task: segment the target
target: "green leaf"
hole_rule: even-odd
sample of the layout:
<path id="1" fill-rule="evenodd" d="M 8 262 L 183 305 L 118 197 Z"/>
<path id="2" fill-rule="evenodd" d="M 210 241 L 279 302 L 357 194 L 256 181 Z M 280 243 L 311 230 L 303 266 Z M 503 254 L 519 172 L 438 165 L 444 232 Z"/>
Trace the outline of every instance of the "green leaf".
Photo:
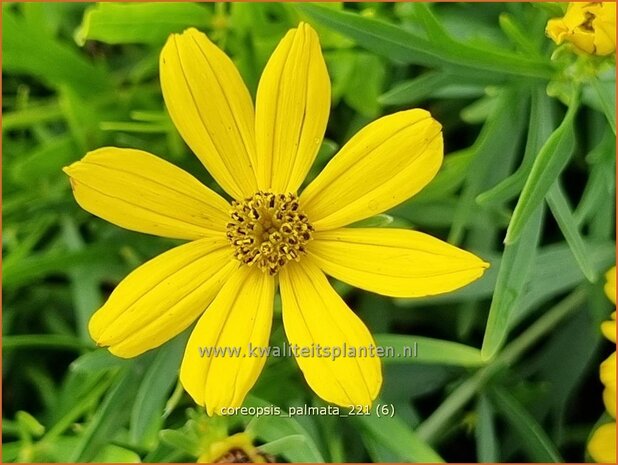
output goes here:
<path id="1" fill-rule="evenodd" d="M 106 72 L 102 69 L 93 65 L 73 48 L 66 44 L 47 36 L 45 32 L 30 24 L 24 19 L 6 9 L 3 12 L 3 71 L 14 73 L 26 73 L 34 76 L 56 87 L 67 86 L 82 95 L 92 95 L 109 88 L 110 82 Z"/>
<path id="2" fill-rule="evenodd" d="M 559 181 L 556 181 L 552 186 L 549 191 L 546 198 L 547 203 L 563 234 L 579 266 L 583 273 L 590 282 L 594 282 L 597 276 L 590 259 L 589 253 L 586 245 L 581 235 L 576 221 Z"/>
<path id="3" fill-rule="evenodd" d="M 593 78 L 591 81 L 592 86 L 596 93 L 601 106 L 614 135 L 616 134 L 616 81 L 601 82 L 598 78 Z"/>
<path id="4" fill-rule="evenodd" d="M 353 61 L 354 63 L 353 71 L 346 83 L 345 90 L 343 97 L 347 104 L 361 114 L 370 118 L 374 118 L 378 116 L 381 108 L 378 98 L 382 91 L 384 79 L 386 74 L 383 60 L 371 54 L 365 53 L 355 53 Z"/>
<path id="5" fill-rule="evenodd" d="M 92 460 L 102 449 L 118 432 L 120 427 L 124 425 L 129 414 L 129 406 L 135 395 L 137 388 L 138 372 L 134 369 L 125 369 L 115 381 L 113 387 L 109 392 L 86 427 L 78 443 L 72 451 L 68 462 L 84 462 Z"/>
<path id="6" fill-rule="evenodd" d="M 323 463 L 324 459 L 321 454 L 315 442 L 306 429 L 296 420 L 290 417 L 272 416 L 255 417 L 247 424 L 246 431 L 256 436 L 267 443 L 291 436 L 301 436 L 305 440 L 301 442 L 297 440 L 299 447 L 282 452 L 282 456 L 292 462 L 306 462 Z M 270 404 L 253 396 L 249 396 L 244 405 L 247 406 L 259 406 L 268 407 Z"/>
<path id="7" fill-rule="evenodd" d="M 481 395 L 478 401 L 476 411 L 477 415 L 475 433 L 477 453 L 477 461 L 485 463 L 495 463 L 500 461 L 499 456 L 499 446 L 500 442 L 497 437 L 494 417 L 495 417 L 494 409 L 485 395 Z"/>
<path id="8" fill-rule="evenodd" d="M 448 243 L 459 244 L 463 238 L 466 227 L 470 224 L 474 224 L 472 213 L 477 205 L 475 201 L 476 196 L 491 182 L 491 177 L 508 167 L 508 160 L 516 154 L 519 140 L 525 124 L 527 100 L 520 89 L 506 88 L 497 98 L 497 102 L 482 129 L 474 144 L 472 159 L 468 166 L 465 183 L 454 214 L 448 239 Z M 500 157 L 495 156 L 500 153 Z"/>
<path id="9" fill-rule="evenodd" d="M 452 80 L 452 76 L 441 72 L 430 71 L 423 74 L 416 78 L 399 83 L 391 89 L 379 97 L 379 103 L 386 105 L 413 105 L 426 99 L 435 91 L 448 85 Z"/>
<path id="10" fill-rule="evenodd" d="M 46 445 L 44 452 L 45 456 L 45 461 L 60 463 L 65 463 L 69 461 L 71 451 L 79 444 L 79 437 L 60 437 Z M 141 463 L 139 455 L 135 452 L 113 444 L 107 444 L 93 457 L 92 461 L 98 463 Z"/>
<path id="11" fill-rule="evenodd" d="M 524 449 L 528 452 L 529 457 L 532 462 L 543 462 L 562 463 L 563 461 L 556 447 L 540 425 L 528 411 L 508 392 L 504 388 L 494 387 L 490 390 L 490 397 L 495 408 L 502 413 L 504 417 L 519 435 L 522 439 L 521 444 Z"/>
<path id="12" fill-rule="evenodd" d="M 516 172 L 488 190 L 477 196 L 476 202 L 481 205 L 499 205 L 512 199 L 520 193 L 532 168 L 536 155 L 554 128 L 552 110 L 552 100 L 547 95 L 545 89 L 541 86 L 536 86 L 531 93 L 531 101 L 528 134 L 525 151 L 522 162 Z"/>
<path id="13" fill-rule="evenodd" d="M 519 306 L 514 310 L 511 323 L 515 326 L 533 310 L 538 308 L 543 303 L 567 291 L 582 282 L 585 278 L 576 262 L 568 245 L 561 243 L 546 247 L 539 254 L 539 265 L 536 266 L 531 279 L 529 288 L 521 300 Z M 591 260 L 597 273 L 605 272 L 615 261 L 615 242 L 606 243 L 591 243 L 588 247 Z"/>
<path id="14" fill-rule="evenodd" d="M 38 104 L 14 111 L 8 112 L 3 115 L 2 128 L 2 132 L 18 129 L 26 128 L 36 124 L 59 120 L 63 119 L 63 112 L 58 103 L 51 103 L 49 104 Z"/>
<path id="15" fill-rule="evenodd" d="M 186 453 L 193 456 L 199 456 L 201 448 L 201 446 L 198 440 L 184 431 L 166 429 L 159 432 L 159 437 L 163 443 L 175 449 Z"/>
<path id="16" fill-rule="evenodd" d="M 81 356 L 72 362 L 70 366 L 70 370 L 77 373 L 93 373 L 100 372 L 114 368 L 118 368 L 131 362 L 128 360 L 117 357 L 110 353 L 107 348 L 101 348 L 87 353 Z"/>
<path id="17" fill-rule="evenodd" d="M 81 350 L 91 347 L 91 344 L 87 343 L 76 338 L 71 338 L 64 335 L 54 334 L 21 334 L 19 335 L 8 335 L 3 337 L 2 345 L 3 349 L 8 350 L 20 348 L 41 348 L 63 350 L 69 349 L 74 350 Z"/>
<path id="18" fill-rule="evenodd" d="M 317 5 L 304 3 L 295 5 L 299 10 L 315 21 L 353 39 L 362 47 L 396 61 L 436 67 L 446 67 L 450 69 L 459 69 L 463 68 L 480 76 L 491 72 L 508 75 L 547 78 L 551 76 L 551 67 L 546 62 L 527 58 L 509 52 L 480 49 L 449 40 L 439 44 L 411 33 L 391 24 L 344 11 L 334 11 Z"/>
<path id="19" fill-rule="evenodd" d="M 354 417 L 363 436 L 367 435 L 372 438 L 397 455 L 401 461 L 442 463 L 444 460 L 439 455 L 396 415 L 392 417 L 386 416 L 378 417 L 374 414 L 370 415 Z"/>
<path id="20" fill-rule="evenodd" d="M 530 272 L 536 257 L 536 251 L 540 236 L 543 216 L 543 206 L 541 205 L 537 210 L 523 232 L 521 240 L 516 243 L 505 246 L 492 299 L 482 346 L 482 355 L 485 360 L 492 358 L 500 348 L 508 333 L 510 316 L 513 311 L 517 306 L 524 290 L 531 277 Z"/>
<path id="21" fill-rule="evenodd" d="M 386 350 L 392 348 L 393 356 L 385 356 L 383 360 L 385 364 L 410 363 L 417 363 L 471 367 L 484 365 L 480 350 L 460 343 L 412 335 L 378 334 L 374 336 L 378 345 Z"/>
<path id="22" fill-rule="evenodd" d="M 289 455 L 290 451 L 307 449 L 309 444 L 306 436 L 299 434 L 292 434 L 266 443 L 258 447 L 259 450 L 264 453 L 276 456 L 282 456 L 286 457 Z"/>
<path id="23" fill-rule="evenodd" d="M 77 251 L 68 251 L 53 249 L 31 255 L 25 259 L 21 260 L 6 260 L 4 264 L 3 275 L 3 285 L 7 287 L 20 286 L 37 279 L 48 273 L 64 273 L 80 265 L 86 265 L 95 261 L 101 263 L 102 257 L 106 257 L 110 258 L 110 251 L 109 246 L 100 243 L 96 244 Z"/>
<path id="24" fill-rule="evenodd" d="M 536 209 L 546 196 L 555 180 L 567 164 L 574 150 L 575 140 L 573 123 L 578 107 L 577 102 L 572 102 L 561 124 L 550 136 L 537 155 L 528 178 L 517 203 L 506 234 L 505 243 L 508 244 L 516 242 Z"/>
<path id="25" fill-rule="evenodd" d="M 147 448 L 152 447 L 156 441 L 158 432 L 162 425 L 165 404 L 171 389 L 176 383 L 178 372 L 188 333 L 175 338 L 159 349 L 152 363 L 146 371 L 141 382 L 132 407 L 130 425 L 130 437 L 132 442 Z"/>
<path id="26" fill-rule="evenodd" d="M 200 4 L 184 2 L 150 3 L 138 3 L 130 4 L 101 2 L 86 11 L 81 25 L 74 36 L 78 44 L 83 45 L 89 39 L 111 44 L 142 43 L 151 44 L 162 44 L 171 33 L 179 33 L 189 27 L 204 28 L 210 24 L 212 13 L 206 8 Z"/>

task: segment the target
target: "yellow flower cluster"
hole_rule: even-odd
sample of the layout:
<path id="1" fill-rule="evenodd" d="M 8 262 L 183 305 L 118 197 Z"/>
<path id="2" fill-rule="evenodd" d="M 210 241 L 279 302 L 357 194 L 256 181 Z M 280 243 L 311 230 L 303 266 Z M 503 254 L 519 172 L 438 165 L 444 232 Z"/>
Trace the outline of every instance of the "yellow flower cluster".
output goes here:
<path id="1" fill-rule="evenodd" d="M 592 458 L 599 463 L 616 463 L 616 352 L 614 352 L 600 365 L 600 378 L 605 387 L 603 394 L 603 399 L 608 413 L 614 418 L 613 422 L 605 423 L 595 430 L 588 445 L 588 450 Z M 616 303 L 616 267 L 613 267 L 606 275 L 605 293 L 614 304 Z M 606 338 L 615 343 L 616 341 L 616 312 L 612 312 L 612 319 L 603 323 L 601 329 Z"/>
<path id="2" fill-rule="evenodd" d="M 552 19 L 547 24 L 546 33 L 552 40 L 558 44 L 569 41 L 578 51 L 590 54 L 604 56 L 614 53 L 616 46 L 616 4 L 612 2 L 570 2 L 564 17 Z"/>

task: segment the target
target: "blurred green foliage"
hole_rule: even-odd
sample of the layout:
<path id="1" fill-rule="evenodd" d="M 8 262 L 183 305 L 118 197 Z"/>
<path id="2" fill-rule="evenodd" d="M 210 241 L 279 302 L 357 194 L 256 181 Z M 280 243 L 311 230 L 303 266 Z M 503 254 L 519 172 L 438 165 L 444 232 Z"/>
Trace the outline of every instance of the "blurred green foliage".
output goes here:
<path id="1" fill-rule="evenodd" d="M 615 260 L 615 62 L 579 57 L 549 41 L 543 33 L 547 18 L 561 14 L 564 4 L 496 3 L 365 3 L 359 4 L 193 3 L 96 3 L 3 3 L 3 459 L 9 461 L 195 461 L 212 431 L 249 431 L 263 451 L 287 461 L 582 461 L 589 433 L 603 411 L 597 365 L 611 350 L 600 338 L 599 323 L 609 316 L 610 305 L 601 292 L 602 276 Z M 419 356 L 411 360 L 385 359 L 381 404 L 394 406 L 395 416 L 232 417 L 209 419 L 194 406 L 177 382 L 178 367 L 187 333 L 134 360 L 121 360 L 94 346 L 87 333 L 87 320 L 115 286 L 133 268 L 176 243 L 122 230 L 78 209 L 61 168 L 103 144 L 143 149 L 174 162 L 215 189 L 211 178 L 184 145 L 165 112 L 158 81 L 158 54 L 168 34 L 192 26 L 204 31 L 233 58 L 253 94 L 268 57 L 285 32 L 304 18 L 318 29 L 333 86 L 333 106 L 326 139 L 309 177 L 314 176 L 355 131 L 380 115 L 417 105 L 428 109 L 443 124 L 447 156 L 440 174 L 420 195 L 369 222 L 373 225 L 419 228 L 477 253 L 493 264 L 482 280 L 449 295 L 411 300 L 382 298 L 336 283 L 337 289 L 361 316 L 380 343 L 398 346 L 418 344 Z M 308 389 L 293 360 L 273 358 L 268 364 L 246 405 L 265 406 L 323 405 Z M 277 314 L 271 343 L 285 339 Z"/>

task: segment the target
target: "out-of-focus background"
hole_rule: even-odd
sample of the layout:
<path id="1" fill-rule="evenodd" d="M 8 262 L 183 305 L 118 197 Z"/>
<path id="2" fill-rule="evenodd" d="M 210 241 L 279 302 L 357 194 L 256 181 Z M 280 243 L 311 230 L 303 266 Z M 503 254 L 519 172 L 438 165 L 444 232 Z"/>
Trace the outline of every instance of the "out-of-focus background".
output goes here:
<path id="1" fill-rule="evenodd" d="M 613 309 L 603 292 L 604 274 L 615 262 L 615 60 L 578 55 L 567 46 L 558 47 L 544 35 L 548 18 L 563 16 L 566 4 L 494 3 L 366 3 L 359 4 L 195 3 L 90 4 L 70 3 L 2 3 L 3 359 L 3 461 L 95 461 L 150 462 L 206 460 L 213 444 L 231 444 L 241 437 L 259 457 L 287 461 L 548 462 L 589 460 L 585 446 L 595 425 L 613 420 L 604 411 L 598 365 L 614 350 L 598 329 Z M 280 416 L 207 418 L 178 385 L 178 369 L 187 333 L 134 360 L 121 360 L 94 346 L 87 332 L 88 319 L 125 275 L 142 263 L 177 243 L 123 230 L 80 210 L 61 169 L 101 145 L 138 148 L 162 156 L 217 190 L 207 172 L 185 146 L 166 114 L 159 85 L 158 55 L 167 36 L 191 26 L 203 31 L 234 60 L 253 95 L 262 69 L 278 41 L 303 18 L 318 30 L 332 83 L 332 112 L 325 140 L 309 178 L 313 177 L 352 134 L 375 118 L 404 108 L 426 107 L 444 127 L 446 160 L 436 179 L 418 196 L 369 222 L 375 226 L 416 228 L 475 252 L 493 265 L 481 280 L 457 292 L 434 298 L 390 299 L 334 283 L 383 346 L 418 345 L 418 358 L 384 360 L 384 383 L 379 402 L 394 409 L 394 416 Z M 277 405 L 287 414 L 289 406 L 325 405 L 311 393 L 293 359 L 270 359 L 246 405 Z M 271 343 L 284 341 L 278 307 Z M 507 227 L 515 240 L 504 246 Z"/>

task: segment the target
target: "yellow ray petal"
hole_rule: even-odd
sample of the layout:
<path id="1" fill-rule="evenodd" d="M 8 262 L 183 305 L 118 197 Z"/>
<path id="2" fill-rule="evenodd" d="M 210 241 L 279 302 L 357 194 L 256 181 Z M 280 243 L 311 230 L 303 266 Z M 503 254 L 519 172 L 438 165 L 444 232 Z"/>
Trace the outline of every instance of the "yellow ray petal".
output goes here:
<path id="1" fill-rule="evenodd" d="M 202 313 L 218 292 L 226 278 L 238 264 L 233 258 L 226 239 L 222 234 L 221 238 L 206 238 L 176 247 L 145 263 L 128 275 L 115 289 L 107 301 L 91 318 L 88 328 L 92 337 L 100 346 L 109 346 L 110 351 L 120 357 L 133 357 L 160 345 L 184 330 Z"/>
<path id="2" fill-rule="evenodd" d="M 343 228 L 338 230 L 315 232 L 313 241 L 308 244 L 309 253 L 326 273 L 359 288 L 385 295 L 396 297 L 418 297 L 448 292 L 463 286 L 479 278 L 489 265 L 474 255 L 431 236 L 415 231 L 395 229 L 361 228 Z"/>
<path id="3" fill-rule="evenodd" d="M 272 318 L 274 291 L 274 278 L 254 268 L 244 266 L 234 272 L 196 325 L 187 344 L 180 372 L 180 379 L 185 389 L 198 404 L 206 407 L 209 415 L 220 414 L 222 408 L 237 407 L 242 404 L 247 393 L 255 383 L 266 361 L 266 355 L 254 348 L 267 348 L 269 339 Z M 238 349 L 239 353 L 235 354 L 226 352 L 231 349 Z M 206 352 L 210 349 L 224 352 Z"/>
<path id="4" fill-rule="evenodd" d="M 180 34 L 171 34 L 160 55 L 160 75 L 163 94 L 169 114 L 186 143 L 198 157 L 214 178 L 229 194 L 238 199 L 254 193 L 257 187 L 253 166 L 253 160 L 255 156 L 254 111 L 250 95 L 232 61 L 201 32 L 191 28 Z"/>
<path id="5" fill-rule="evenodd" d="M 601 330 L 605 337 L 611 341 L 615 343 L 616 341 L 616 312 L 614 311 L 611 315 L 611 320 L 605 321 L 601 323 Z"/>
<path id="6" fill-rule="evenodd" d="M 309 385 L 319 396 L 327 401 L 343 406 L 370 405 L 379 393 L 382 381 L 380 360 L 377 356 L 333 357 L 335 348 L 349 355 L 343 346 L 359 351 L 364 350 L 366 355 L 371 355 L 370 346 L 375 347 L 375 342 L 365 325 L 349 308 L 328 282 L 324 275 L 308 256 L 299 263 L 291 262 L 284 267 L 280 274 L 280 290 L 282 299 L 284 328 L 291 347 L 298 346 L 299 350 L 296 359 Z M 302 350 L 319 347 L 330 349 L 332 355 L 319 357 L 315 354 L 302 355 Z"/>
<path id="7" fill-rule="evenodd" d="M 258 184 L 261 190 L 271 190 L 275 192 L 295 192 L 299 188 L 314 160 L 323 138 L 330 107 L 330 83 L 317 34 L 307 23 L 301 23 L 297 29 L 290 30 L 275 50 L 263 72 L 258 89 L 256 101 L 256 139 L 258 159 Z"/>
<path id="8" fill-rule="evenodd" d="M 229 217 L 229 204 L 221 197 L 209 189 L 188 173 L 160 158 L 139 150 L 104 147 L 88 153 L 84 158 L 63 169 L 69 176 L 76 201 L 84 209 L 97 216 L 126 229 L 167 237 L 183 239 L 196 239 L 223 232 Z"/>
<path id="9" fill-rule="evenodd" d="M 443 150 L 441 127 L 426 110 L 414 109 L 383 117 L 368 125 L 355 135 L 328 164 L 318 177 L 305 189 L 300 198 L 303 209 L 317 230 L 334 229 L 380 213 L 402 202 L 420 191 L 436 174 L 442 162 Z"/>
<path id="10" fill-rule="evenodd" d="M 605 388 L 603 395 L 608 412 L 615 418 L 616 412 L 616 352 L 613 352 L 600 366 L 600 381 L 604 384 Z"/>
<path id="11" fill-rule="evenodd" d="M 601 425 L 600 427 L 595 430 L 588 444 L 588 452 L 595 462 L 600 463 L 608 463 L 606 464 L 616 463 L 616 422 Z"/>
<path id="12" fill-rule="evenodd" d="M 614 266 L 606 273 L 605 277 L 606 281 L 604 287 L 605 292 L 607 296 L 613 304 L 616 304 L 616 267 Z"/>

